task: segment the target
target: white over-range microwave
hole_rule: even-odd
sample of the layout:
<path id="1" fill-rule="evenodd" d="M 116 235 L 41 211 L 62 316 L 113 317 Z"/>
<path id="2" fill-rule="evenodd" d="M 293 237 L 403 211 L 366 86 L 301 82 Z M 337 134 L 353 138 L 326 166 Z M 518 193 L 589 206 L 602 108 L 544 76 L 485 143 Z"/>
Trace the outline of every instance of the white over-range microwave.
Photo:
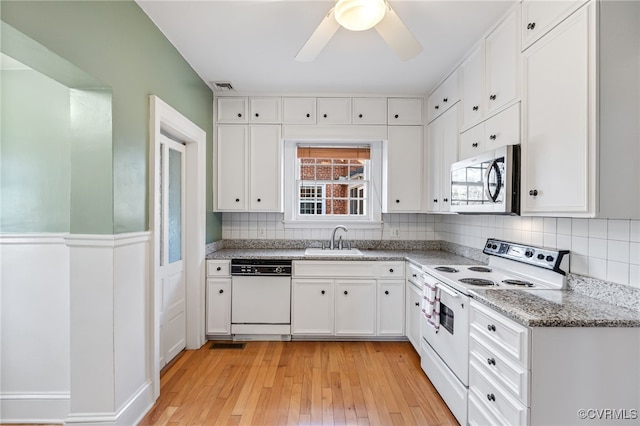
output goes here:
<path id="1" fill-rule="evenodd" d="M 462 160 L 451 165 L 451 211 L 460 213 L 473 214 L 493 214 L 520 215 L 520 145 L 507 145 L 488 151 L 468 159 Z"/>

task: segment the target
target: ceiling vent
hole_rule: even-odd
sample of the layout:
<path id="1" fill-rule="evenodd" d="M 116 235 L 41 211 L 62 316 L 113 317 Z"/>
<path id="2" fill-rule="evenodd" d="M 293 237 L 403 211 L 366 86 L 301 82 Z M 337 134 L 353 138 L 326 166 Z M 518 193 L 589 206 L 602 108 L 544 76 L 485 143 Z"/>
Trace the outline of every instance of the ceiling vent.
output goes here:
<path id="1" fill-rule="evenodd" d="M 234 89 L 231 83 L 232 82 L 224 81 L 222 82 L 211 82 L 213 85 L 215 90 L 218 91 L 234 91 Z"/>

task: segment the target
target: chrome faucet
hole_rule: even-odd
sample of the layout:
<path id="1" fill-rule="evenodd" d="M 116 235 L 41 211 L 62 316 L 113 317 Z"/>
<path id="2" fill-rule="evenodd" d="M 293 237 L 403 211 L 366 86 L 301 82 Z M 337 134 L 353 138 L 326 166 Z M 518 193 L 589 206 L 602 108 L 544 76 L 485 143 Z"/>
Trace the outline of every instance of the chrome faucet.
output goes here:
<path id="1" fill-rule="evenodd" d="M 348 230 L 345 226 L 341 225 L 339 225 L 335 227 L 332 233 L 330 243 L 330 250 L 336 249 L 335 248 L 335 236 L 338 229 L 342 229 L 346 232 L 348 232 Z M 340 240 L 340 249 L 342 245 L 342 243 L 341 245 L 342 240 Z"/>

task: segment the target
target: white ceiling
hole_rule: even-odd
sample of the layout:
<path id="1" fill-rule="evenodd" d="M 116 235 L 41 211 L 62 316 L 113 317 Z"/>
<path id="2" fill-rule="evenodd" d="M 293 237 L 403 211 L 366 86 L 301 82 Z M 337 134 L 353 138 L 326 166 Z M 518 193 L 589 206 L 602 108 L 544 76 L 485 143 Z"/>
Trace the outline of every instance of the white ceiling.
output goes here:
<path id="1" fill-rule="evenodd" d="M 305 93 L 422 94 L 429 93 L 446 73 L 513 4 L 514 0 L 388 0 L 392 7 L 425 49 L 417 57 L 405 62 L 400 61 L 374 29 L 354 33 L 341 27 L 315 61 L 310 63 L 300 63 L 293 60 L 296 54 L 332 6 L 333 0 L 304 1 L 254 0 L 221 1 L 217 0 L 136 0 L 138 4 L 177 49 L 205 82 L 230 81 L 237 91 L 256 93 Z"/>

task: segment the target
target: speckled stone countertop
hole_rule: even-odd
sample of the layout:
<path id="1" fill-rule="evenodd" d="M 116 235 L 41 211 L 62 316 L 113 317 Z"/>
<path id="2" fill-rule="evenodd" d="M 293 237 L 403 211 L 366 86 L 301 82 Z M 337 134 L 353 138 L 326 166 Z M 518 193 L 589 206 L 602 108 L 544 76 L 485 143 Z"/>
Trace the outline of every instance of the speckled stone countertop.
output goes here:
<path id="1" fill-rule="evenodd" d="M 635 310 L 613 305 L 574 291 L 546 290 L 485 290 L 479 289 L 470 291 L 471 297 L 477 300 L 521 324 L 531 327 L 640 327 L 640 312 Z"/>
<path id="2" fill-rule="evenodd" d="M 310 256 L 305 254 L 305 250 L 292 248 L 280 249 L 253 249 L 240 248 L 236 249 L 224 249 L 208 254 L 206 259 L 267 259 L 318 260 L 381 261 L 402 261 L 407 260 L 418 265 L 477 264 L 477 261 L 445 251 L 439 250 L 361 250 L 364 256 L 349 256 L 341 255 L 340 251 L 336 250 L 334 255 Z"/>

